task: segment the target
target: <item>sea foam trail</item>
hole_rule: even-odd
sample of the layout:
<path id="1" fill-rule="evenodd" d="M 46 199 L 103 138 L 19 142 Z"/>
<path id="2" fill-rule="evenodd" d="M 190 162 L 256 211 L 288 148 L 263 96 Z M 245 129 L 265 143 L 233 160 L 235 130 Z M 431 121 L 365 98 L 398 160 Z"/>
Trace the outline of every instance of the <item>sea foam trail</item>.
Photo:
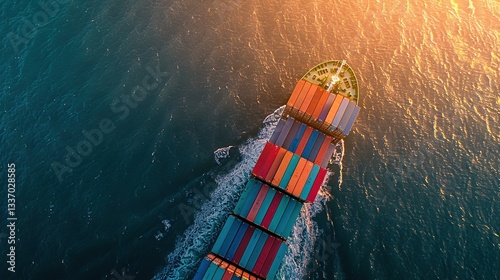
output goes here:
<path id="1" fill-rule="evenodd" d="M 286 280 L 287 279 L 305 279 L 309 273 L 316 273 L 316 271 L 309 271 L 310 263 L 320 261 L 314 259 L 317 255 L 313 252 L 316 252 L 319 238 L 323 238 L 323 242 L 331 240 L 323 230 L 319 229 L 317 224 L 313 219 L 316 215 L 325 210 L 325 205 L 327 201 L 333 198 L 328 189 L 328 183 L 334 174 L 330 170 L 327 174 L 326 179 L 313 203 L 306 203 L 301 211 L 300 215 L 295 224 L 291 235 L 288 240 L 289 248 L 284 258 L 283 263 L 278 273 L 278 279 Z M 342 182 L 342 176 L 341 172 L 344 147 L 343 140 L 337 144 L 334 156 L 331 160 L 331 163 L 339 166 L 340 173 L 338 179 L 338 183 L 339 189 Z M 344 279 L 339 259 L 338 253 L 334 247 L 330 249 L 334 249 L 335 259 L 334 267 L 336 279 Z M 320 258 L 326 257 L 323 255 L 319 255 Z"/>
<path id="2" fill-rule="evenodd" d="M 210 199 L 203 204 L 200 211 L 196 215 L 193 223 L 177 241 L 175 249 L 166 257 L 167 265 L 153 277 L 154 280 L 173 279 L 186 279 L 194 273 L 198 266 L 203 255 L 208 252 L 227 216 L 232 210 L 248 179 L 249 174 L 266 142 L 270 137 L 283 111 L 284 105 L 271 114 L 267 116 L 263 122 L 263 126 L 257 136 L 248 140 L 238 148 L 241 155 L 241 162 L 237 163 L 227 174 L 222 175 L 216 179 L 216 188 L 210 195 Z M 321 232 L 316 223 L 312 219 L 315 215 L 323 210 L 323 204 L 331 197 L 323 186 L 314 204 L 305 205 L 295 226 L 289 241 L 291 245 L 285 256 L 283 264 L 278 274 L 278 279 L 298 279 L 303 278 L 313 253 L 317 238 Z"/>

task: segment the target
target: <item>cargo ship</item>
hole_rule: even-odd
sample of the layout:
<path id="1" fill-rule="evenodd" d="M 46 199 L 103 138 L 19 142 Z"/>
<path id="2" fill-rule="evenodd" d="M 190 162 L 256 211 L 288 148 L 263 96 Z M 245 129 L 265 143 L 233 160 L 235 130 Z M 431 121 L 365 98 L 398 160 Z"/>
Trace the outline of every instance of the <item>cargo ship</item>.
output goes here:
<path id="1" fill-rule="evenodd" d="M 317 65 L 307 72 L 297 83 L 271 137 L 265 145 L 252 171 L 249 179 L 233 211 L 228 217 L 210 253 L 203 258 L 194 278 L 195 280 L 208 279 L 220 280 L 239 279 L 253 280 L 275 278 L 288 247 L 287 241 L 304 203 L 313 203 L 327 175 L 327 167 L 334 152 L 337 143 L 348 135 L 360 110 L 358 103 L 359 91 L 356 77 L 350 66 L 343 60 L 331 60 Z"/>

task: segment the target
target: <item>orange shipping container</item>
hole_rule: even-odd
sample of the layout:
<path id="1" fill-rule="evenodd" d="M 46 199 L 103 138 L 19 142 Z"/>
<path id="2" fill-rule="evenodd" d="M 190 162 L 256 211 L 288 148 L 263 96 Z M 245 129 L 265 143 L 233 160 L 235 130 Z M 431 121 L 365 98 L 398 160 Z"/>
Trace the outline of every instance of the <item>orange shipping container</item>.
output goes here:
<path id="1" fill-rule="evenodd" d="M 297 99 L 293 105 L 294 108 L 298 110 L 303 102 L 307 94 L 307 93 L 312 85 L 311 83 L 307 82 L 305 82 L 304 86 L 303 86 L 299 95 Z"/>
<path id="2" fill-rule="evenodd" d="M 239 277 L 242 277 L 243 273 L 243 270 L 239 268 L 237 268 L 235 272 L 235 275 Z"/>
<path id="3" fill-rule="evenodd" d="M 330 95 L 330 93 L 329 93 L 323 89 L 322 88 L 322 93 L 320 98 L 314 111 L 313 112 L 312 116 L 314 119 L 318 119 L 321 113 L 321 112 L 325 106 L 328 99 Z"/>
<path id="4" fill-rule="evenodd" d="M 296 101 L 301 91 L 303 86 L 305 85 L 305 81 L 304 80 L 300 80 L 297 84 L 292 94 L 287 103 L 287 106 L 291 106 L 291 108 Z"/>
<path id="5" fill-rule="evenodd" d="M 265 178 L 265 179 L 267 182 L 271 182 L 275 175 L 282 161 L 287 150 L 281 147 L 274 161 Z"/>
<path id="6" fill-rule="evenodd" d="M 314 93 L 313 97 L 308 107 L 305 112 L 307 115 L 312 116 L 315 109 L 322 95 L 322 93 L 324 90 L 323 88 L 319 87 L 318 87 Z"/>
<path id="7" fill-rule="evenodd" d="M 307 160 L 306 159 L 301 157 L 298 163 L 286 188 L 286 190 L 288 193 L 292 193 L 293 189 L 298 181 L 301 174 L 307 162 Z"/>
<path id="8" fill-rule="evenodd" d="M 334 118 L 341 104 L 343 99 L 344 99 L 343 96 L 339 95 L 337 95 L 327 116 L 325 120 L 325 123 L 329 125 L 330 125 Z"/>
<path id="9" fill-rule="evenodd" d="M 304 112 L 306 111 L 314 95 L 314 92 L 317 90 L 318 86 L 316 85 L 312 85 L 307 93 L 306 97 L 305 97 L 304 101 L 301 105 L 299 111 Z"/>
<path id="10" fill-rule="evenodd" d="M 321 111 L 320 115 L 318 119 L 322 122 L 324 122 L 331 107 L 335 99 L 336 95 L 334 94 L 329 94 L 328 98 L 325 104 L 323 109 Z"/>
<path id="11" fill-rule="evenodd" d="M 292 192 L 296 197 L 300 197 L 301 192 L 304 187 L 309 176 L 314 165 L 314 163 L 309 161 L 308 160 L 301 175 L 300 176 L 298 181 Z"/>
<path id="12" fill-rule="evenodd" d="M 277 186 L 281 180 L 288 166 L 293 155 L 293 153 L 287 150 L 280 165 L 274 177 L 271 182 L 273 185 Z"/>

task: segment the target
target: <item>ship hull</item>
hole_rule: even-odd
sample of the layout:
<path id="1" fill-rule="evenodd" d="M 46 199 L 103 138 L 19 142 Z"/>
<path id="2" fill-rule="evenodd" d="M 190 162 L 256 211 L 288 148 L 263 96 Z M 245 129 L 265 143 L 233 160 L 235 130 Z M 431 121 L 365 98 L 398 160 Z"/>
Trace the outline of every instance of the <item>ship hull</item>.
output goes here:
<path id="1" fill-rule="evenodd" d="M 252 171 L 248 182 L 233 211 L 228 217 L 210 253 L 204 257 L 194 279 L 274 279 L 288 248 L 287 240 L 299 215 L 304 203 L 313 203 L 326 177 L 328 164 L 335 150 L 336 143 L 348 135 L 360 110 L 358 103 L 359 93 L 357 80 L 353 70 L 344 61 L 332 60 L 317 65 L 310 70 L 298 81 L 287 103 L 284 111 L 271 137 L 264 147 Z"/>

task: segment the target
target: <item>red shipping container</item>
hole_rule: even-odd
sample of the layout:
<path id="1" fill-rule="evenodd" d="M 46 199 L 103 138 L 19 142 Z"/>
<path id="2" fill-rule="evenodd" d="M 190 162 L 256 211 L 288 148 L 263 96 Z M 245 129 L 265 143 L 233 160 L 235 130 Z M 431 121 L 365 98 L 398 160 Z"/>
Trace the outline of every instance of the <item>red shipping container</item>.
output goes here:
<path id="1" fill-rule="evenodd" d="M 308 196 L 306 200 L 308 202 L 313 202 L 315 199 L 323 182 L 327 172 L 328 171 L 324 168 L 320 168 L 320 171 L 319 171 L 314 183 Z"/>
<path id="2" fill-rule="evenodd" d="M 277 191 L 269 207 L 268 211 L 264 217 L 263 221 L 261 224 L 261 226 L 267 229 L 268 228 L 280 203 L 284 193 L 278 192 Z"/>
<path id="3" fill-rule="evenodd" d="M 268 274 L 271 267 L 280 247 L 282 243 L 283 242 L 279 239 L 277 237 L 271 249 L 263 266 L 261 270 L 258 274 L 259 275 L 262 277 L 267 278 L 267 274 Z"/>
<path id="4" fill-rule="evenodd" d="M 322 93 L 324 90 L 320 87 L 318 87 L 315 92 L 309 105 L 305 112 L 307 115 L 312 116 L 313 113 L 322 95 Z"/>
<path id="5" fill-rule="evenodd" d="M 275 145 L 274 144 L 265 162 L 260 169 L 261 170 L 255 170 L 257 171 L 253 174 L 258 175 L 256 176 L 263 179 L 265 178 L 275 159 L 280 149 L 280 147 Z"/>
<path id="6" fill-rule="evenodd" d="M 275 175 L 284 157 L 287 150 L 281 147 L 270 169 L 265 178 L 265 179 L 267 182 L 271 182 Z"/>
<path id="7" fill-rule="evenodd" d="M 252 174 L 256 175 L 256 173 L 260 170 L 262 166 L 265 162 L 268 156 L 272 149 L 275 145 L 269 142 L 267 142 L 256 163 L 253 169 Z"/>
<path id="8" fill-rule="evenodd" d="M 320 165 L 321 165 L 322 162 L 325 155 L 332 140 L 332 137 L 330 136 L 326 136 L 320 149 L 314 161 L 315 164 Z M 321 166 L 324 167 L 326 166 Z"/>
<path id="9" fill-rule="evenodd" d="M 313 97 L 315 91 L 317 90 L 318 86 L 313 84 L 307 93 L 306 97 L 305 97 L 304 101 L 300 107 L 299 111 L 304 112 L 306 111 Z"/>
<path id="10" fill-rule="evenodd" d="M 246 218 L 248 220 L 252 222 L 254 221 L 255 217 L 256 216 L 269 189 L 270 188 L 266 186 L 268 185 L 263 184 Z"/>
<path id="11" fill-rule="evenodd" d="M 237 264 L 239 264 L 240 261 L 251 238 L 254 232 L 255 228 L 256 227 L 250 226 L 249 226 L 241 241 L 235 254 L 232 261 Z"/>
<path id="12" fill-rule="evenodd" d="M 260 254 L 252 270 L 255 274 L 259 274 L 259 273 L 263 266 L 272 247 L 274 242 L 275 242 L 276 238 L 272 236 L 269 236 L 269 237 L 264 245 Z"/>
<path id="13" fill-rule="evenodd" d="M 321 112 L 325 106 L 328 99 L 330 95 L 330 93 L 326 92 L 323 88 L 322 90 L 322 94 L 315 109 L 314 110 L 312 116 L 314 119 L 318 119 L 321 113 Z"/>
<path id="14" fill-rule="evenodd" d="M 222 280 L 231 280 L 234 274 L 231 271 L 227 270 L 226 271 L 224 275 L 223 274 Z"/>
<path id="15" fill-rule="evenodd" d="M 313 128 L 309 126 L 308 125 L 299 143 L 295 152 L 295 154 L 299 155 L 299 157 L 302 153 L 306 145 L 313 130 Z"/>

